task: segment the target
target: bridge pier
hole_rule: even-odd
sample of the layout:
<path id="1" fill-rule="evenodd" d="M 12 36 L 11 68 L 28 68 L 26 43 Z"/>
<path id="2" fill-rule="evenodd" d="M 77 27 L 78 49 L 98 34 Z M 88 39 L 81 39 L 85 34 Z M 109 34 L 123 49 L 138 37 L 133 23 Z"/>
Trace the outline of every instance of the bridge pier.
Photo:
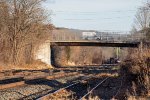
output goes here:
<path id="1" fill-rule="evenodd" d="M 120 47 L 117 47 L 116 50 L 116 56 L 118 60 L 120 57 L 120 50 L 121 52 Z"/>
<path id="2" fill-rule="evenodd" d="M 55 52 L 54 47 L 54 46 L 50 45 L 50 61 L 52 66 L 55 66 L 55 57 L 54 50 Z"/>

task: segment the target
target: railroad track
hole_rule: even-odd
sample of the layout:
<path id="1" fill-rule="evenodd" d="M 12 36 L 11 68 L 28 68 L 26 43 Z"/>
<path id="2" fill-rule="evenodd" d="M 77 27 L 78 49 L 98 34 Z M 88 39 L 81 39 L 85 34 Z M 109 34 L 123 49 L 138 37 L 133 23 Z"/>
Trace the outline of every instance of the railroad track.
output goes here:
<path id="1" fill-rule="evenodd" d="M 57 93 L 57 92 L 62 90 L 66 88 L 72 86 L 76 84 L 81 80 L 91 78 L 89 77 L 90 76 L 86 77 L 81 74 L 80 75 L 76 76 L 78 75 L 75 76 L 77 77 L 72 80 L 68 79 L 69 81 L 68 82 L 56 87 L 54 87 L 51 89 L 46 89 L 35 93 L 30 95 L 24 96 L 25 97 L 18 99 L 21 100 L 35 100 L 39 98 L 44 97 L 48 94 L 50 94 Z M 71 77 L 73 76 L 69 76 L 67 77 Z M 63 86 L 63 89 L 62 88 Z"/>
<path id="2" fill-rule="evenodd" d="M 57 69 L 55 73 L 54 71 L 54 74 L 50 75 L 50 73 L 46 74 L 41 74 L 43 75 L 39 74 L 34 75 L 33 73 L 38 71 L 32 71 L 34 72 L 30 75 L 24 76 L 19 76 L 19 75 L 12 77 L 14 78 L 10 77 L 9 77 L 5 79 L 0 79 L 0 90 L 4 89 L 11 88 L 18 86 L 24 85 L 25 84 L 27 80 L 31 80 L 44 79 L 49 79 L 47 80 L 52 79 L 58 78 L 65 77 L 66 73 L 65 75 L 64 72 L 59 72 L 60 68 L 57 73 Z M 74 75 L 78 72 L 80 72 L 80 71 L 77 70 L 76 72 L 72 72 L 70 69 L 67 73 L 68 73 L 67 77 L 68 76 L 73 74 Z M 82 74 L 82 72 L 84 73 L 88 73 L 90 72 L 86 69 L 84 69 L 81 71 Z M 96 70 L 98 68 L 93 67 L 95 68 L 91 68 L 94 69 Z M 68 70 L 68 68 L 64 68 L 66 69 L 62 69 L 64 70 Z M 69 72 L 70 70 L 70 74 Z M 17 73 L 16 71 L 15 73 Z"/>
<path id="3" fill-rule="evenodd" d="M 74 87 L 78 84 L 79 84 L 83 81 L 85 81 L 94 77 L 86 77 L 80 80 L 77 80 L 77 81 L 71 84 L 69 84 L 69 85 L 54 91 L 40 97 L 35 100 L 52 100 L 50 98 L 51 96 L 64 90 L 69 88 Z M 87 96 L 94 90 L 104 82 L 110 78 L 108 77 L 106 77 L 106 78 L 102 80 L 102 81 L 97 84 L 96 85 L 95 87 L 90 90 L 91 91 L 87 93 L 82 97 L 79 99 L 81 100 Z M 76 88 L 78 88 L 77 86 Z"/>
<path id="4" fill-rule="evenodd" d="M 110 78 L 108 77 L 107 77 L 100 82 L 93 88 L 87 93 L 78 100 L 83 100 L 85 98 L 89 95 L 91 94 L 89 93 L 91 93 L 99 86 L 108 79 Z"/>
<path id="5" fill-rule="evenodd" d="M 85 75 L 90 75 L 88 74 L 84 74 L 85 77 L 79 78 L 81 79 L 74 78 L 72 82 L 72 80 L 70 77 L 69 81 L 66 81 L 65 85 L 64 83 L 61 85 L 57 87 L 51 88 L 43 86 L 44 85 L 44 84 L 43 80 L 42 81 L 41 80 L 42 84 L 37 82 L 37 84 L 42 86 L 45 88 L 39 90 L 36 92 L 31 92 L 30 94 L 30 92 L 26 94 L 27 93 L 22 92 L 22 90 L 24 90 L 23 88 L 21 91 L 21 93 L 24 94 L 21 98 L 21 100 L 36 100 L 34 99 L 41 100 L 46 100 L 42 98 L 49 98 L 51 95 L 56 94 L 66 89 L 67 90 L 71 90 L 72 87 L 76 87 L 75 88 L 79 86 L 79 85 L 88 84 L 89 79 L 91 79 L 95 77 L 96 77 L 97 74 L 91 74 L 91 76 L 87 76 Z M 57 70 L 57 73 L 50 75 L 40 75 L 34 76 L 23 77 L 23 81 L 19 81 L 6 84 L 0 84 L 0 89 L 2 89 L 2 93 L 3 91 L 4 93 L 6 89 L 6 93 L 8 88 L 8 93 L 9 91 L 11 92 L 12 90 L 10 90 L 12 88 L 13 88 L 13 91 L 14 91 L 16 88 L 18 92 L 18 89 L 22 88 L 23 87 L 22 86 L 26 88 L 26 84 L 27 86 L 27 90 L 31 89 L 30 88 L 30 86 L 28 89 L 28 85 L 27 81 L 32 81 L 34 82 L 34 80 L 39 80 L 44 79 L 45 80 L 49 83 L 50 82 L 51 84 L 51 81 L 48 81 L 47 80 L 53 80 L 53 78 L 55 82 L 55 79 L 64 78 L 66 77 L 73 76 L 73 77 L 78 75 L 82 73 L 83 72 L 79 73 L 78 74 L 78 70 L 77 72 L 67 71 L 67 74 L 65 73 L 66 71 L 58 72 Z M 34 85 L 36 86 L 34 83 L 33 83 L 30 85 Z M 103 79 L 102 77 L 101 80 L 99 81 L 103 81 L 102 79 Z M 80 96 L 84 96 L 83 94 Z M 58 80 L 56 81 L 60 82 Z M 97 85 L 97 84 L 98 83 L 94 84 Z M 41 87 L 39 86 L 37 86 L 37 87 Z M 84 92 L 87 93 L 87 92 L 88 91 Z M 61 81 L 60 83 L 62 83 Z M 34 89 L 36 89 L 35 87 Z M 79 97 L 78 99 L 80 99 Z M 92 86 L 93 88 L 93 85 Z M 4 88 L 4 91 L 3 90 Z"/>
<path id="6" fill-rule="evenodd" d="M 29 75 L 25 76 L 21 75 L 17 75 L 12 77 L 8 77 L 0 79 L 0 90 L 4 89 L 11 88 L 18 86 L 24 85 L 26 82 L 27 81 L 33 80 L 44 79 L 48 79 L 49 80 L 63 77 L 67 76 L 74 75 L 78 74 L 78 72 L 74 72 L 70 71 L 71 72 L 68 71 L 67 73 L 63 72 L 58 72 L 60 71 L 56 72 L 58 71 L 54 72 L 54 73 L 50 75 L 50 73 L 46 74 L 47 73 L 43 74 L 33 74 L 33 73 Z"/>
<path id="7" fill-rule="evenodd" d="M 51 80 L 60 78 L 70 76 L 76 75 L 79 73 L 76 72 L 72 73 L 68 73 L 58 72 L 60 73 L 56 73 L 52 75 L 40 75 L 40 74 L 36 76 L 32 76 L 20 77 L 22 76 L 18 77 L 19 76 L 15 77 L 6 79 L 0 80 L 0 90 L 7 89 L 15 87 L 20 87 L 18 86 L 27 85 L 25 84 L 29 81 L 32 81 L 40 79 L 44 79 Z"/>

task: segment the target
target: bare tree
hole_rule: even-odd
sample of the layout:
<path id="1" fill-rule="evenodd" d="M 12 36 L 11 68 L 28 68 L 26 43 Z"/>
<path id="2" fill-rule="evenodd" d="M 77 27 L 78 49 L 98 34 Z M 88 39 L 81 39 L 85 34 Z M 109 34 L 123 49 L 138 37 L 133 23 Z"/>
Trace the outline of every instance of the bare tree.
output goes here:
<path id="1" fill-rule="evenodd" d="M 3 22 L 0 22 L 0 25 L 3 25 L 0 30 L 2 32 L 0 36 L 4 39 L 3 40 L 1 43 L 4 45 L 3 47 L 7 46 L 7 52 L 9 53 L 9 57 L 10 58 L 6 57 L 7 53 L 4 57 L 8 58 L 8 60 L 7 61 L 12 63 L 17 64 L 21 62 L 25 62 L 24 58 L 25 59 L 31 59 L 33 55 L 34 48 L 42 42 L 40 41 L 42 41 L 48 38 L 48 35 L 50 31 L 49 29 L 50 29 L 48 25 L 45 25 L 45 23 L 47 19 L 47 14 L 46 14 L 44 9 L 41 7 L 41 3 L 45 0 L 1 0 L 0 5 L 0 9 L 1 9 L 0 13 L 2 13 L 0 16 L 2 16 L 0 19 Z M 5 40 L 6 42 L 6 43 L 4 42 Z M 4 37 L 5 35 L 5 39 Z M 28 53 L 28 57 L 27 55 Z"/>
<path id="2" fill-rule="evenodd" d="M 150 23 L 150 10 L 149 6 L 146 5 L 146 6 L 140 8 L 139 11 L 138 11 L 136 16 L 134 17 L 136 17 L 135 22 L 136 25 L 135 25 L 138 30 L 141 30 L 146 28 L 149 27 Z"/>
<path id="3" fill-rule="evenodd" d="M 53 49 L 55 49 L 55 54 L 54 52 L 55 56 L 54 54 L 55 58 L 55 64 L 58 66 L 70 66 L 72 63 L 72 67 L 73 66 L 83 65 L 81 66 L 96 64 L 101 64 L 102 62 L 102 49 L 99 47 L 78 47 L 80 46 L 76 47 L 57 47 L 57 46 Z"/>

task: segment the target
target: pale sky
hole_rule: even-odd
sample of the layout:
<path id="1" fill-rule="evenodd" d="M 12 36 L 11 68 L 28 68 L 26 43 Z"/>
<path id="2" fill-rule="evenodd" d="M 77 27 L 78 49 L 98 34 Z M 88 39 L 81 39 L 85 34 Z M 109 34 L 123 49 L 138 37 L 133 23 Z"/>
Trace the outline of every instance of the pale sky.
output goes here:
<path id="1" fill-rule="evenodd" d="M 110 31 L 130 31 L 132 27 L 134 22 L 134 18 L 137 11 L 139 7 L 143 5 L 145 2 L 145 0 L 47 0 L 47 1 L 44 5 L 45 9 L 46 9 L 53 12 L 53 15 L 51 16 L 51 20 L 53 24 L 57 27 L 62 27 L 78 29 L 87 30 Z"/>

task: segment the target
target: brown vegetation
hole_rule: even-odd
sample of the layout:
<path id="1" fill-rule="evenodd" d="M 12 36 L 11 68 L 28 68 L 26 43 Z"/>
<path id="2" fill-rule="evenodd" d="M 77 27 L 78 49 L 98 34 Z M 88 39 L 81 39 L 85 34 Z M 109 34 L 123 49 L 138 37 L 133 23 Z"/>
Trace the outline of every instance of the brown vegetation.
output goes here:
<path id="1" fill-rule="evenodd" d="M 140 52 L 142 51 L 138 49 L 130 50 L 130 55 L 127 60 L 123 63 L 122 62 L 121 71 L 121 76 L 123 77 L 124 81 L 123 88 L 125 89 L 124 92 L 126 92 L 125 95 L 126 93 L 125 97 L 130 96 L 147 96 L 149 91 L 149 78 L 150 80 L 149 75 L 150 67 L 149 63 L 150 61 L 149 57 L 150 59 L 150 50 L 145 48 L 145 49 L 141 50 L 144 52 Z"/>
<path id="2" fill-rule="evenodd" d="M 0 61 L 1 63 L 18 65 L 19 64 L 28 64 L 34 60 L 34 52 L 39 45 L 41 43 L 47 39 L 50 32 L 51 26 L 52 25 L 46 25 L 44 24 L 46 21 L 47 16 L 44 10 L 41 6 L 41 2 L 45 1 L 43 0 L 1 0 L 0 3 Z"/>
<path id="3" fill-rule="evenodd" d="M 54 52 L 55 58 L 55 64 L 59 66 L 81 66 L 86 65 L 101 64 L 102 62 L 102 52 L 101 48 L 95 47 L 96 48 L 92 47 L 54 47 L 52 48 L 56 51 Z"/>
<path id="4" fill-rule="evenodd" d="M 150 2 L 147 1 L 147 2 L 144 6 L 140 8 L 136 16 L 136 19 L 135 28 L 137 28 L 137 30 L 141 30 L 139 32 L 135 31 L 134 31 L 133 35 L 135 36 L 138 35 L 140 33 L 142 43 L 141 44 L 138 49 L 129 49 L 129 54 L 127 58 L 124 63 L 122 63 L 121 67 L 121 71 L 120 72 L 121 76 L 124 80 L 122 90 L 123 90 L 122 92 L 123 94 L 121 98 L 125 98 L 129 97 L 130 100 L 132 97 L 136 97 L 134 99 L 137 97 L 147 97 L 149 93 L 149 89 L 150 79 L 149 75 L 150 67 L 150 52 L 149 43 L 148 41 L 150 40 L 149 36 L 150 36 L 149 26 L 150 27 L 149 23 L 150 21 L 150 11 L 149 13 L 150 6 Z M 137 32 L 138 34 L 136 34 Z"/>
<path id="5" fill-rule="evenodd" d="M 144 4 L 138 11 L 135 17 L 136 17 L 135 22 L 135 28 L 139 30 L 142 30 L 148 27 L 149 27 L 150 17 L 150 12 L 149 11 L 150 7 L 150 3 L 148 0 L 147 3 Z"/>

